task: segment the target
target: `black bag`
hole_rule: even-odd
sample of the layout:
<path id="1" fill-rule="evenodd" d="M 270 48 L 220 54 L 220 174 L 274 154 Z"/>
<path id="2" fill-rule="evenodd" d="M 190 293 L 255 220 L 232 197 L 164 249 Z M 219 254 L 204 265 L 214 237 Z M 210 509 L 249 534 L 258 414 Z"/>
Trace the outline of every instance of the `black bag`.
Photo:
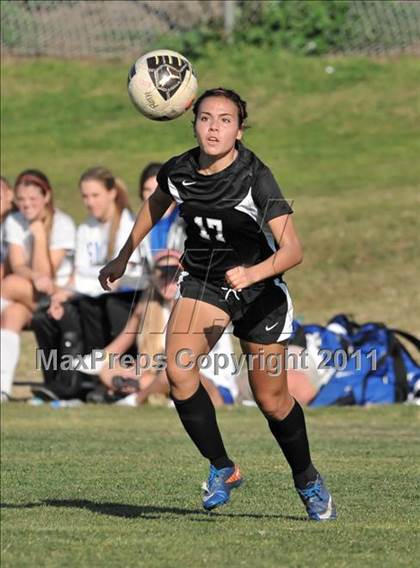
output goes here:
<path id="1" fill-rule="evenodd" d="M 32 328 L 36 335 L 38 345 L 43 355 L 41 366 L 44 377 L 44 385 L 36 386 L 32 389 L 35 395 L 47 398 L 52 396 L 61 399 L 79 398 L 85 400 L 87 393 L 94 389 L 99 381 L 96 377 L 84 374 L 73 368 L 70 362 L 72 358 L 79 358 L 84 352 L 84 341 L 79 312 L 77 305 L 70 302 L 64 304 L 65 311 L 62 319 L 56 321 L 49 316 L 45 308 L 36 312 L 33 317 Z"/>

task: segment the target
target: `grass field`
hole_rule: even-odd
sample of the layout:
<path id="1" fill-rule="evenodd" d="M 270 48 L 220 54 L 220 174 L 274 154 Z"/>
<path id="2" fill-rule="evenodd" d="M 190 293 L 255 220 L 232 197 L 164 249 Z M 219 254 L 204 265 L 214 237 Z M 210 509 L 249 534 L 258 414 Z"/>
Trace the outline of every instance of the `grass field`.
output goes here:
<path id="1" fill-rule="evenodd" d="M 314 460 L 325 474 L 336 499 L 339 515 L 337 522 L 320 524 L 307 522 L 300 501 L 294 492 L 286 465 L 257 410 L 241 408 L 218 413 L 230 454 L 241 466 L 248 483 L 235 493 L 231 504 L 209 515 L 201 510 L 200 487 L 207 474 L 206 465 L 184 433 L 174 411 L 163 408 L 129 409 L 91 406 L 78 409 L 57 410 L 13 404 L 3 408 L 2 461 L 2 567 L 49 566 L 88 567 L 97 566 L 196 567 L 203 566 L 234 567 L 242 566 L 281 567 L 329 566 L 340 567 L 377 567 L 416 566 L 419 557 L 420 495 L 419 413 L 417 408 L 402 406 L 364 409 L 348 408 L 308 411 L 307 416 Z"/>
<path id="2" fill-rule="evenodd" d="M 339 522 L 319 525 L 304 521 L 302 506 L 292 490 L 288 471 L 261 418 L 254 409 L 223 410 L 219 415 L 228 446 L 249 480 L 228 508 L 207 516 L 200 509 L 200 485 L 208 473 L 171 410 L 151 408 L 136 410 L 94 406 L 58 411 L 12 403 L 2 407 L 2 565 L 7 566 L 78 566 L 216 567 L 415 566 L 420 553 L 419 411 L 409 407 L 328 409 L 307 412 L 315 462 L 321 466 L 338 503 Z M 248 50 L 232 51 L 227 58 L 211 52 L 197 64 L 201 89 L 220 84 L 238 89 L 249 103 L 250 127 L 245 142 L 272 168 L 287 197 L 294 200 L 295 221 L 305 246 L 305 262 L 287 276 L 298 315 L 308 322 L 324 323 L 337 311 L 352 314 L 358 321 L 379 320 L 420 335 L 418 278 L 420 145 L 419 59 L 412 57 L 384 60 L 361 58 L 306 58 Z M 56 189 L 56 203 L 80 221 L 84 215 L 76 184 L 83 169 L 104 163 L 128 182 L 135 209 L 138 172 L 149 160 L 163 160 L 194 145 L 189 115 L 167 124 L 156 124 L 138 116 L 128 100 L 125 87 L 129 61 L 62 61 L 47 59 L 15 60 L 2 61 L 2 174 L 12 179 L 25 167 L 45 169 Z M 40 378 L 34 370 L 34 342 L 31 334 L 25 334 L 17 378 Z M 325 73 L 325 67 L 334 66 L 335 73 Z"/>
<path id="3" fill-rule="evenodd" d="M 420 324 L 411 307 L 420 300 L 415 268 L 419 245 L 417 219 L 420 171 L 420 104 L 417 96 L 419 60 L 414 58 L 381 61 L 359 58 L 300 58 L 278 53 L 267 65 L 268 54 L 252 51 L 233 55 L 232 59 L 223 60 L 211 53 L 197 64 L 201 89 L 217 84 L 226 84 L 238 89 L 249 102 L 250 127 L 245 140 L 273 169 L 288 198 L 294 200 L 297 224 L 305 244 L 306 256 L 304 264 L 288 275 L 298 313 L 308 321 L 322 322 L 338 311 L 350 312 L 360 320 L 380 320 L 420 333 Z M 22 168 L 33 165 L 46 170 L 57 189 L 57 203 L 80 221 L 84 215 L 77 188 L 78 177 L 85 168 L 98 163 L 106 164 L 127 181 L 136 207 L 135 192 L 139 170 L 150 160 L 163 160 L 194 145 L 189 115 L 170 123 L 154 123 L 139 116 L 129 101 L 124 87 L 128 62 L 83 62 L 42 60 L 5 61 L 3 67 L 3 117 L 2 172 L 13 178 Z M 335 73 L 328 75 L 325 70 L 326 65 L 334 65 Z"/>
<path id="4" fill-rule="evenodd" d="M 337 312 L 351 313 L 358 321 L 376 320 L 420 334 L 420 320 L 414 306 L 419 305 L 418 266 L 419 235 L 418 226 L 420 163 L 420 101 L 418 95 L 419 58 L 412 57 L 378 60 L 359 57 L 307 58 L 250 50 L 233 50 L 228 59 L 210 51 L 197 65 L 201 89 L 220 84 L 238 89 L 248 101 L 251 127 L 246 133 L 246 142 L 273 169 L 287 197 L 294 200 L 295 221 L 305 246 L 305 262 L 287 275 L 297 314 L 307 323 L 324 323 Z M 57 191 L 57 204 L 81 220 L 84 214 L 77 187 L 78 179 L 83 169 L 99 163 L 107 165 L 128 182 L 133 208 L 137 207 L 136 188 L 139 171 L 150 160 L 163 160 L 194 145 L 189 114 L 171 123 L 153 123 L 137 114 L 128 99 L 125 87 L 129 61 L 64 61 L 48 59 L 16 60 L 4 59 L 2 67 L 2 137 L 1 172 L 12 179 L 24 167 L 35 166 L 46 171 Z M 30 335 L 25 335 L 23 354 L 19 371 L 20 376 L 34 378 L 33 365 L 34 344 Z M 325 72 L 326 66 L 334 66 L 332 75 Z"/>

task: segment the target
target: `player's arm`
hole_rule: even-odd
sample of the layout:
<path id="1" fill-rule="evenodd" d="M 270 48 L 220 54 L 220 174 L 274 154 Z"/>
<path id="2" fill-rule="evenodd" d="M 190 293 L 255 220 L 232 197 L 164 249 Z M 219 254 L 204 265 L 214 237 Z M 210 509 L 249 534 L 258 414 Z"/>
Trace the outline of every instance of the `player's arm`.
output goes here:
<path id="1" fill-rule="evenodd" d="M 145 201 L 140 210 L 130 234 L 117 257 L 102 268 L 99 274 L 99 281 L 102 287 L 106 290 L 110 290 L 110 284 L 119 278 L 124 274 L 126 267 L 131 256 L 140 243 L 153 227 L 161 218 L 173 201 L 172 197 L 166 193 L 158 186 L 151 196 Z"/>
<path id="2" fill-rule="evenodd" d="M 50 250 L 50 257 L 52 266 L 53 274 L 54 275 L 55 275 L 60 265 L 64 259 L 67 254 L 67 250 L 65 249 L 54 249 Z"/>
<path id="3" fill-rule="evenodd" d="M 303 259 L 303 248 L 294 226 L 291 214 L 279 216 L 267 222 L 274 237 L 280 248 L 272 255 L 261 263 L 248 267 L 239 266 L 229 270 L 226 274 L 226 278 L 229 284 L 235 289 L 241 289 L 268 278 L 273 277 L 286 271 L 301 263 Z"/>
<path id="4" fill-rule="evenodd" d="M 54 285 L 50 276 L 36 271 L 34 268 L 27 265 L 25 251 L 21 245 L 10 243 L 8 250 L 8 260 L 11 272 L 20 276 L 32 282 L 36 290 L 49 294 L 52 294 L 54 290 Z"/>
<path id="5" fill-rule="evenodd" d="M 11 272 L 29 280 L 33 280 L 36 276 L 35 272 L 32 268 L 27 265 L 25 253 L 23 248 L 21 245 L 13 243 L 9 243 L 8 252 L 8 259 L 11 271 Z"/>
<path id="6" fill-rule="evenodd" d="M 272 277 L 281 274 L 299 264 L 303 261 L 303 247 L 294 226 L 293 216 L 289 214 L 272 219 L 268 224 L 276 241 L 280 248 L 269 258 L 255 266 L 255 274 L 258 279 L 257 281 Z"/>
<path id="7" fill-rule="evenodd" d="M 109 354 L 119 355 L 127 351 L 132 345 L 138 332 L 144 309 L 144 303 L 140 302 L 127 322 L 124 328 L 116 338 L 109 344 L 105 347 L 105 351 Z"/>
<path id="8" fill-rule="evenodd" d="M 54 276 L 53 267 L 51 261 L 47 231 L 45 225 L 40 220 L 30 223 L 29 228 L 33 237 L 33 241 L 31 262 L 31 266 L 34 272 L 51 278 Z"/>

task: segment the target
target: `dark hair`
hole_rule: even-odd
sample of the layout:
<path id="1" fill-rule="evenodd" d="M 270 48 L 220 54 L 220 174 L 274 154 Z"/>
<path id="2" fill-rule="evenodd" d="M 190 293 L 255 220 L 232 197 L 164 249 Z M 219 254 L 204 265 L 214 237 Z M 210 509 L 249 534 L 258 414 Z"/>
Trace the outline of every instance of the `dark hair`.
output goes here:
<path id="1" fill-rule="evenodd" d="M 47 177 L 44 173 L 39 170 L 35 169 L 27 169 L 20 173 L 16 179 L 14 186 L 16 190 L 19 185 L 36 185 L 43 191 L 44 195 L 53 192 L 49 181 Z"/>
<path id="2" fill-rule="evenodd" d="M 224 97 L 234 102 L 237 107 L 238 111 L 238 119 L 239 127 L 243 127 L 246 120 L 248 116 L 247 109 L 247 103 L 242 99 L 238 93 L 232 90 L 223 88 L 224 87 L 220 87 L 207 90 L 196 100 L 193 106 L 194 120 L 195 125 L 200 104 L 205 99 L 211 97 Z"/>
<path id="3" fill-rule="evenodd" d="M 139 196 L 142 200 L 143 191 L 143 187 L 145 183 L 148 179 L 152 177 L 156 177 L 162 167 L 162 163 L 152 162 L 145 166 L 140 175 L 138 188 L 139 192 Z"/>

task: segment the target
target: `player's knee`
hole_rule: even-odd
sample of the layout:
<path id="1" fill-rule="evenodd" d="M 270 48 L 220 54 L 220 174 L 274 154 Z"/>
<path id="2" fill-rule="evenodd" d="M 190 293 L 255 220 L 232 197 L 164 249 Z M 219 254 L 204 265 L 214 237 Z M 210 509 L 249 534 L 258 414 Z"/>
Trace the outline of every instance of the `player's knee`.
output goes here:
<path id="1" fill-rule="evenodd" d="M 181 385 L 184 383 L 189 381 L 189 377 L 191 373 L 189 369 L 187 369 L 180 365 L 176 358 L 172 357 L 168 353 L 168 356 L 166 372 L 169 383 L 171 387 L 175 386 L 176 387 Z"/>
<path id="2" fill-rule="evenodd" d="M 184 368 L 175 358 L 168 356 L 168 359 L 166 373 L 169 384 L 170 392 L 173 397 L 180 400 L 189 398 L 191 396 L 196 392 L 199 384 L 199 375 L 195 367 L 189 368 Z"/>
<path id="3" fill-rule="evenodd" d="M 257 394 L 256 400 L 261 412 L 269 419 L 273 419 L 280 420 L 287 416 L 290 410 L 291 397 L 286 388 L 282 390 L 274 394 L 266 394 L 259 396 Z"/>
<path id="4" fill-rule="evenodd" d="M 9 274 L 3 279 L 2 284 L 2 289 L 1 293 L 3 298 L 10 299 L 15 299 L 16 296 L 21 289 L 27 282 L 25 279 L 18 275 L 14 274 Z"/>

